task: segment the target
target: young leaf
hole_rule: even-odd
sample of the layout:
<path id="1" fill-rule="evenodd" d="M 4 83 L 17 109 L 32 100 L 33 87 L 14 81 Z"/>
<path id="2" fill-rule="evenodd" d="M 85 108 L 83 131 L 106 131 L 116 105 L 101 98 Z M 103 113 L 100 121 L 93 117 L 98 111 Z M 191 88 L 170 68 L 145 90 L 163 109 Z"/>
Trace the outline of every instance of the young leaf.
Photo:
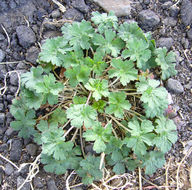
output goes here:
<path id="1" fill-rule="evenodd" d="M 79 104 L 77 105 L 73 105 L 69 108 L 68 108 L 66 112 L 68 120 L 69 119 L 71 119 L 71 125 L 75 127 L 79 128 L 83 126 L 84 123 L 85 127 L 91 127 L 94 123 L 96 119 L 97 115 L 97 112 L 92 107 L 88 105 Z"/>
<path id="2" fill-rule="evenodd" d="M 104 33 L 105 30 L 115 28 L 113 29 L 117 29 L 118 23 L 117 24 L 118 20 L 117 17 L 115 15 L 111 10 L 107 16 L 107 13 L 104 13 L 100 14 L 100 13 L 96 11 L 97 12 L 93 12 L 92 15 L 94 16 L 90 19 L 94 22 L 94 24 L 98 25 L 98 30 L 100 33 Z"/>
<path id="3" fill-rule="evenodd" d="M 110 106 L 106 107 L 105 112 L 108 114 L 113 114 L 116 116 L 114 117 L 123 118 L 124 112 L 124 110 L 129 110 L 131 107 L 131 105 L 127 99 L 126 101 L 126 94 L 123 92 L 112 92 L 111 94 L 110 92 L 109 99 L 109 105 Z"/>
<path id="4" fill-rule="evenodd" d="M 86 57 L 85 60 L 85 64 L 89 66 L 94 73 L 98 76 L 101 76 L 103 72 L 107 66 L 107 62 L 106 64 L 103 60 L 103 55 L 102 57 L 99 53 L 95 53 L 93 59 L 89 58 L 91 57 Z"/>
<path id="5" fill-rule="evenodd" d="M 67 52 L 72 50 L 73 49 L 68 46 L 70 45 L 67 45 L 67 41 L 62 37 L 55 37 L 57 38 L 47 39 L 46 41 L 42 46 L 42 50 L 39 55 L 39 61 L 41 62 L 52 63 L 52 65 L 61 66 L 63 64 L 64 60 L 64 54 Z M 61 48 L 62 52 L 61 54 L 60 50 Z"/>
<path id="6" fill-rule="evenodd" d="M 36 67 L 32 67 L 30 70 L 30 72 L 24 73 L 21 75 L 21 84 L 25 86 L 27 88 L 31 90 L 37 89 L 36 88 L 37 83 L 41 82 L 43 81 L 42 76 L 43 72 L 43 68 L 39 66 L 40 67 L 34 68 Z"/>
<path id="7" fill-rule="evenodd" d="M 88 83 L 85 85 L 86 89 L 91 90 L 89 91 L 93 91 L 93 96 L 95 99 L 97 101 L 103 97 L 101 96 L 107 97 L 109 95 L 108 86 L 108 82 L 109 81 L 105 80 L 100 81 L 100 79 L 94 79 L 90 78 Z"/>
<path id="8" fill-rule="evenodd" d="M 59 92 L 61 92 L 63 90 L 64 86 L 60 82 L 56 82 L 56 80 L 53 74 L 50 73 L 49 75 L 45 75 L 42 82 L 38 82 L 35 87 L 37 93 L 42 93 L 44 95 L 44 99 L 47 100 L 50 105 L 52 105 L 56 103 L 57 103 L 58 100 L 57 100 Z"/>
<path id="9" fill-rule="evenodd" d="M 101 100 L 97 101 L 94 101 L 93 105 L 92 105 L 94 109 L 101 113 L 105 112 L 104 111 L 104 109 L 107 103 L 105 101 Z"/>
<path id="10" fill-rule="evenodd" d="M 82 177 L 82 182 L 87 185 L 93 183 L 94 180 L 100 180 L 102 177 L 102 171 L 99 169 L 100 165 L 100 157 L 97 157 L 90 155 L 85 158 L 87 159 L 85 159 L 80 162 L 80 166 L 82 166 L 77 170 L 77 174 L 81 177 Z"/>
<path id="11" fill-rule="evenodd" d="M 19 136 L 24 138 L 28 138 L 35 134 L 36 132 L 35 128 L 34 130 L 34 125 L 36 124 L 36 120 L 34 119 L 35 117 L 35 112 L 36 111 L 32 110 L 25 111 L 21 109 L 18 109 L 16 113 L 14 113 L 14 118 L 15 116 L 16 121 L 12 121 L 11 124 L 11 126 L 14 130 L 19 131 Z"/>
<path id="12" fill-rule="evenodd" d="M 111 78 L 116 77 L 120 78 L 120 82 L 121 82 L 123 86 L 125 86 L 131 81 L 133 81 L 137 79 L 137 76 L 138 72 L 134 67 L 134 66 L 133 62 L 129 60 L 130 61 L 123 61 L 120 59 L 113 59 L 111 63 L 111 65 L 115 68 L 110 70 L 109 71 L 109 77 Z"/>
<path id="13" fill-rule="evenodd" d="M 130 131 L 131 137 L 127 137 L 124 139 L 124 143 L 128 146 L 126 147 L 132 148 L 135 154 L 138 155 L 142 155 L 146 154 L 147 149 L 148 147 L 146 146 L 152 146 L 153 144 L 153 140 L 155 136 L 154 132 L 153 134 L 152 132 L 154 128 L 151 121 L 147 120 L 143 120 L 140 125 L 139 120 L 134 119 L 134 120 L 129 122 L 128 125 L 128 126 L 130 129 Z"/>
<path id="14" fill-rule="evenodd" d="M 151 79 L 147 79 L 147 81 L 144 77 L 139 79 L 141 81 L 136 83 L 137 91 L 138 92 L 142 93 L 141 99 L 144 103 L 143 104 L 144 109 L 145 107 L 146 116 L 152 118 L 156 116 L 162 116 L 165 110 L 168 106 L 168 102 L 167 97 L 168 94 L 165 88 L 163 87 L 158 87 L 160 84 L 160 82 L 156 80 Z"/>
<path id="15" fill-rule="evenodd" d="M 75 87 L 79 84 L 77 83 L 83 82 L 81 83 L 86 84 L 88 82 L 90 73 L 91 72 L 90 68 L 84 65 L 81 65 L 77 66 L 67 70 L 65 73 L 65 75 L 68 79 L 69 77 L 69 82 L 72 87 Z"/>
<path id="16" fill-rule="evenodd" d="M 155 128 L 155 133 L 156 131 L 157 135 L 154 139 L 154 144 L 164 153 L 168 152 L 171 148 L 172 144 L 176 142 L 177 140 L 177 136 L 176 127 L 173 121 L 169 119 L 164 117 L 161 117 L 155 121 L 157 125 Z"/>
<path id="17" fill-rule="evenodd" d="M 157 58 L 155 60 L 157 64 L 158 65 L 160 66 L 162 71 L 162 76 L 160 77 L 164 80 L 168 79 L 168 78 L 177 74 L 177 71 L 175 69 L 175 64 L 172 63 L 176 62 L 175 55 L 174 51 L 173 53 L 172 51 L 167 54 L 167 50 L 164 46 L 164 48 L 160 48 L 156 49 Z"/>
<path id="18" fill-rule="evenodd" d="M 152 152 L 148 152 L 143 158 L 143 167 L 145 167 L 145 173 L 150 175 L 154 173 L 157 169 L 163 167 L 163 166 L 166 162 L 164 156 L 164 154 L 160 152 L 154 151 L 150 151 Z"/>
<path id="19" fill-rule="evenodd" d="M 76 104 L 86 104 L 87 98 L 85 97 L 75 96 L 73 99 L 73 103 Z"/>
<path id="20" fill-rule="evenodd" d="M 116 37 L 116 33 L 114 31 L 110 30 L 105 30 L 104 35 L 105 35 L 105 39 L 102 35 L 96 33 L 93 38 L 93 41 L 94 45 L 98 46 L 97 51 L 97 53 L 100 53 L 103 57 L 106 54 L 110 54 L 115 57 L 117 57 L 120 52 L 120 50 L 124 47 L 124 43 L 121 39 Z"/>
<path id="21" fill-rule="evenodd" d="M 84 49 L 89 49 L 91 44 L 90 43 L 90 39 L 91 39 L 93 35 L 93 31 L 94 31 L 92 27 L 90 22 L 84 20 L 81 22 L 73 22 L 73 24 L 66 24 L 61 28 L 62 32 L 66 38 L 68 41 L 69 39 L 69 44 L 75 49 L 73 50 L 77 50 L 81 48 Z"/>
<path id="22" fill-rule="evenodd" d="M 49 123 L 58 123 L 63 125 L 67 120 L 65 111 L 59 107 L 58 108 L 54 110 L 53 114 L 51 114 L 51 116 L 49 120 Z"/>
<path id="23" fill-rule="evenodd" d="M 125 49 L 122 53 L 122 57 L 126 59 L 127 58 L 129 57 L 131 61 L 136 61 L 137 65 L 138 68 L 144 70 L 148 69 L 150 68 L 146 68 L 146 62 L 150 59 L 151 55 L 151 51 L 149 49 L 149 44 L 145 40 L 134 38 L 130 38 L 127 42 L 126 47 L 129 49 Z"/>
<path id="24" fill-rule="evenodd" d="M 85 133 L 84 131 L 83 137 L 87 140 L 85 141 L 94 141 L 94 143 L 93 150 L 97 152 L 95 153 L 100 153 L 105 151 L 106 148 L 106 144 L 104 143 L 108 142 L 112 134 L 112 126 L 113 125 L 109 124 L 104 128 L 101 124 L 102 123 L 98 123 L 94 125 L 91 129 L 87 129 Z"/>

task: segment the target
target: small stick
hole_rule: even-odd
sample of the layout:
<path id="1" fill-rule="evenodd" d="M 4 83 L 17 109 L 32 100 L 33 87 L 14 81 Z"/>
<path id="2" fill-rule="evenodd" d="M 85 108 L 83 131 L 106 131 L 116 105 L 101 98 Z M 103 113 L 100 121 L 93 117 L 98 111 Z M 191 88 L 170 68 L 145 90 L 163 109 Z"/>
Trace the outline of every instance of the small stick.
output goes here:
<path id="1" fill-rule="evenodd" d="M 66 189 L 69 190 L 70 190 L 69 184 L 69 180 L 74 173 L 75 175 L 75 171 L 72 171 L 70 175 L 67 177 L 66 182 Z"/>
<path id="2" fill-rule="evenodd" d="M 56 0 L 52 0 L 53 2 L 54 3 L 58 6 L 61 12 L 63 13 L 67 10 L 66 9 L 61 3 Z"/>
<path id="3" fill-rule="evenodd" d="M 74 127 L 75 126 L 71 126 L 64 135 L 63 137 L 65 138 L 71 131 Z"/>
<path id="4" fill-rule="evenodd" d="M 190 155 L 192 151 L 192 146 L 187 153 L 186 155 L 185 153 L 185 155 L 181 161 L 178 165 L 177 173 L 176 177 L 177 181 L 177 190 L 179 190 L 179 176 L 180 168 L 186 158 Z"/>
<path id="5" fill-rule="evenodd" d="M 140 167 L 138 167 L 139 173 L 139 189 L 142 190 L 142 184 L 141 171 Z"/>
<path id="6" fill-rule="evenodd" d="M 75 139 L 79 129 L 77 128 L 71 140 L 73 142 Z"/>
<path id="7" fill-rule="evenodd" d="M 70 188 L 78 187 L 79 186 L 83 185 L 83 183 L 81 183 L 74 185 L 70 186 Z"/>
<path id="8" fill-rule="evenodd" d="M 105 154 L 103 151 L 101 154 L 101 157 L 99 169 L 101 170 L 102 169 L 103 161 L 104 163 Z"/>
<path id="9" fill-rule="evenodd" d="M 159 189 L 159 187 L 157 185 L 146 179 L 142 176 L 140 177 L 146 181 L 146 182 L 152 185 L 156 188 Z"/>
<path id="10" fill-rule="evenodd" d="M 108 86 L 109 88 L 115 84 L 120 78 L 119 77 L 117 78 Z"/>
<path id="11" fill-rule="evenodd" d="M 165 177 L 165 185 L 167 186 L 166 189 L 166 190 L 170 190 L 168 188 L 169 184 L 168 179 L 168 173 L 171 159 L 170 157 L 168 164 L 167 168 L 166 166 Z"/>
<path id="12" fill-rule="evenodd" d="M 2 155 L 0 153 L 0 157 L 11 164 L 12 165 L 18 170 L 19 170 L 19 167 L 18 167 L 11 161 Z"/>
<path id="13" fill-rule="evenodd" d="M 7 37 L 8 43 L 8 48 L 10 48 L 10 39 L 8 34 L 6 30 L 2 24 L 1 25 L 1 26 Z"/>
<path id="14" fill-rule="evenodd" d="M 82 128 L 80 128 L 80 141 L 82 153 L 84 158 L 85 158 L 85 154 L 83 146 L 82 133 Z"/>

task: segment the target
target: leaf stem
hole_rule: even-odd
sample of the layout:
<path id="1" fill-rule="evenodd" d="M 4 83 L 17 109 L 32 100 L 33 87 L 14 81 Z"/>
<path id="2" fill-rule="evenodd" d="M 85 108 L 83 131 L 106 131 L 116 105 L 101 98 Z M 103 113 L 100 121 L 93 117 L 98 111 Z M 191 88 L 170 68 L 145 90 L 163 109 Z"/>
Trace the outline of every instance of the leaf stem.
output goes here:
<path id="1" fill-rule="evenodd" d="M 130 132 L 130 130 L 123 125 L 118 121 L 117 122 L 116 118 L 109 114 L 108 116 L 120 126 L 127 131 Z"/>
<path id="2" fill-rule="evenodd" d="M 90 97 L 91 99 L 92 92 L 89 93 L 85 106 L 86 105 L 90 104 L 89 103 Z"/>
<path id="3" fill-rule="evenodd" d="M 82 134 L 82 128 L 80 128 L 80 138 L 81 150 L 84 158 L 85 158 L 85 154 L 83 145 Z"/>
<path id="4" fill-rule="evenodd" d="M 120 78 L 119 76 L 118 78 L 117 78 L 108 86 L 109 88 L 115 84 Z"/>

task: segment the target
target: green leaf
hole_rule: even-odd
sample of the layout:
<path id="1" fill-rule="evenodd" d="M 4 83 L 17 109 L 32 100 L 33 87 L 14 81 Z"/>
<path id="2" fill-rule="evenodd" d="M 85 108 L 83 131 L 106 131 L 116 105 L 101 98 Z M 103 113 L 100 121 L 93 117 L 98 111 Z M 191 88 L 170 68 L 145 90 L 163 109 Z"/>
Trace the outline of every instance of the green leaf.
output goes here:
<path id="1" fill-rule="evenodd" d="M 39 109 L 43 102 L 43 98 L 44 98 L 42 94 L 34 92 L 35 91 L 31 91 L 27 89 L 23 89 L 22 93 L 21 91 L 21 96 L 23 96 L 25 100 L 25 103 L 28 108 L 32 109 L 34 108 L 35 110 Z"/>
<path id="2" fill-rule="evenodd" d="M 94 109 L 101 113 L 104 113 L 104 109 L 107 103 L 105 101 L 101 100 L 97 101 L 94 101 L 93 105 L 92 105 Z"/>
<path id="3" fill-rule="evenodd" d="M 52 113 L 49 119 L 49 123 L 58 123 L 63 125 L 67 120 L 65 111 L 59 107 L 58 108 L 54 110 L 53 115 Z"/>
<path id="4" fill-rule="evenodd" d="M 122 53 L 122 57 L 126 59 L 126 58 L 130 58 L 130 60 L 135 61 L 136 61 L 137 65 L 138 68 L 144 70 L 148 69 L 150 68 L 146 68 L 146 63 L 151 57 L 151 51 L 149 49 L 149 44 L 145 40 L 134 38 L 130 38 L 127 42 L 126 47 L 129 49 L 125 49 Z"/>
<path id="5" fill-rule="evenodd" d="M 87 98 L 83 96 L 84 97 L 75 96 L 73 99 L 73 103 L 76 104 L 86 104 Z"/>
<path id="6" fill-rule="evenodd" d="M 116 37 L 116 33 L 114 31 L 110 30 L 105 30 L 104 35 L 105 35 L 105 39 L 102 35 L 96 33 L 93 38 L 93 41 L 94 45 L 98 46 L 97 48 L 97 52 L 101 54 L 103 57 L 106 54 L 110 54 L 115 57 L 117 57 L 120 52 L 120 50 L 124 47 L 124 43 L 121 39 Z"/>
<path id="7" fill-rule="evenodd" d="M 94 23 L 94 24 L 98 25 L 98 30 L 100 33 L 104 33 L 105 30 L 115 28 L 113 29 L 117 29 L 118 25 L 118 20 L 114 13 L 115 12 L 110 11 L 108 15 L 106 14 L 108 13 L 104 13 L 100 14 L 101 13 L 97 12 L 98 11 L 92 13 L 93 17 L 91 19 Z"/>
<path id="8" fill-rule="evenodd" d="M 169 119 L 164 117 L 161 117 L 155 121 L 157 125 L 155 128 L 155 133 L 156 131 L 157 135 L 153 142 L 154 142 L 157 147 L 164 153 L 168 152 L 171 148 L 172 144 L 176 142 L 177 141 L 177 137 L 176 126 L 173 121 Z"/>
<path id="9" fill-rule="evenodd" d="M 130 61 L 123 61 L 120 59 L 113 59 L 111 63 L 111 65 L 115 68 L 110 70 L 109 71 L 109 77 L 111 78 L 116 77 L 120 78 L 120 82 L 121 82 L 123 86 L 125 86 L 131 81 L 133 81 L 137 79 L 137 76 L 138 72 L 134 67 L 134 66 L 133 62 L 129 60 Z"/>
<path id="10" fill-rule="evenodd" d="M 88 83 L 85 86 L 85 88 L 91 91 L 93 91 L 93 96 L 95 99 L 97 101 L 103 97 L 101 96 L 107 97 L 109 95 L 108 86 L 108 81 L 106 80 L 101 80 L 100 82 L 100 79 L 94 79 L 90 78 Z"/>
<path id="11" fill-rule="evenodd" d="M 81 81 L 84 84 L 88 82 L 90 73 L 90 70 L 91 72 L 90 68 L 84 65 L 81 65 L 77 66 L 67 70 L 65 73 L 65 75 L 68 79 L 69 77 L 69 82 L 72 87 L 76 87 Z"/>
<path id="12" fill-rule="evenodd" d="M 72 49 L 68 44 L 67 46 L 67 41 L 62 37 L 55 37 L 57 38 L 47 39 L 46 41 L 42 46 L 42 50 L 39 55 L 39 61 L 41 62 L 52 63 L 52 65 L 61 66 L 63 64 L 64 60 L 64 54 L 67 52 L 72 50 Z"/>
<path id="13" fill-rule="evenodd" d="M 82 177 L 82 182 L 86 185 L 93 183 L 94 180 L 100 180 L 102 177 L 102 171 L 99 169 L 100 165 L 100 157 L 97 157 L 90 155 L 88 156 L 83 160 L 80 163 L 81 168 L 77 170 L 77 174 L 81 177 Z"/>
<path id="14" fill-rule="evenodd" d="M 113 167 L 113 171 L 117 174 L 121 174 L 125 173 L 125 167 L 123 163 L 119 163 L 115 164 L 115 166 Z"/>
<path id="15" fill-rule="evenodd" d="M 93 59 L 89 58 L 91 57 L 86 57 L 85 60 L 85 64 L 89 66 L 94 73 L 98 76 L 101 76 L 103 72 L 107 66 L 107 62 L 106 64 L 103 60 L 103 56 L 98 53 L 95 53 Z"/>
<path id="16" fill-rule="evenodd" d="M 130 129 L 130 137 L 126 137 L 124 140 L 124 143 L 128 146 L 126 147 L 132 148 L 135 154 L 138 155 L 142 155 L 146 154 L 146 153 L 148 146 L 152 146 L 153 144 L 153 140 L 155 136 L 155 134 L 151 132 L 153 132 L 154 126 L 153 126 L 151 121 L 147 120 L 143 120 L 140 125 L 139 120 L 134 119 L 134 120 L 129 122 L 128 125 L 128 126 Z"/>
<path id="17" fill-rule="evenodd" d="M 129 39 L 136 38 L 141 39 L 145 39 L 145 36 L 143 32 L 136 22 L 129 23 L 125 22 L 119 26 L 118 34 L 121 38 L 121 39 L 125 41 L 129 41 Z"/>
<path id="18" fill-rule="evenodd" d="M 37 93 L 42 93 L 44 96 L 45 101 L 49 101 L 47 102 L 51 105 L 58 103 L 57 102 L 59 92 L 61 92 L 62 91 L 64 87 L 62 83 L 58 82 L 56 82 L 56 80 L 53 74 L 50 73 L 49 75 L 46 75 L 43 77 L 43 81 L 36 84 L 35 88 Z"/>
<path id="19" fill-rule="evenodd" d="M 131 105 L 127 99 L 126 101 L 126 94 L 123 92 L 112 92 L 111 94 L 110 92 L 109 99 L 109 106 L 105 108 L 107 109 L 105 110 L 107 114 L 113 114 L 116 116 L 114 117 L 123 118 L 124 112 L 124 110 L 129 110 L 131 107 Z"/>
<path id="20" fill-rule="evenodd" d="M 41 82 L 43 81 L 42 76 L 43 72 L 43 68 L 39 66 L 40 67 L 34 68 L 36 67 L 32 67 L 30 70 L 30 72 L 23 73 L 21 76 L 21 84 L 25 86 L 27 88 L 31 90 L 37 89 L 36 88 L 37 83 Z"/>
<path id="21" fill-rule="evenodd" d="M 41 162 L 46 165 L 44 167 L 44 168 L 46 172 L 50 172 L 54 173 L 58 175 L 65 174 L 68 169 L 78 169 L 79 167 L 79 162 L 83 159 L 77 155 L 79 155 L 78 151 L 79 152 L 80 151 L 78 147 L 77 147 L 75 148 L 74 148 L 68 152 L 66 159 L 58 160 L 55 159 L 51 156 L 47 156 L 49 155 L 42 154 L 41 158 Z"/>
<path id="22" fill-rule="evenodd" d="M 165 110 L 168 106 L 168 100 L 167 98 L 168 94 L 167 90 L 163 87 L 158 87 L 160 84 L 160 82 L 156 80 L 150 79 L 140 78 L 140 82 L 136 82 L 137 92 L 142 93 L 141 99 L 144 103 L 143 104 L 144 109 L 145 107 L 146 116 L 152 118 L 156 116 L 162 116 Z"/>
<path id="23" fill-rule="evenodd" d="M 168 79 L 168 78 L 177 74 L 177 71 L 175 69 L 175 64 L 172 63 L 176 62 L 175 55 L 175 53 L 171 51 L 172 52 L 167 53 L 167 49 L 164 47 L 165 48 L 160 48 L 156 49 L 156 50 L 155 54 L 156 52 L 157 58 L 155 60 L 157 64 L 158 65 L 160 66 L 162 71 L 162 76 L 160 77 L 164 80 Z"/>
<path id="24" fill-rule="evenodd" d="M 19 136 L 24 138 L 28 138 L 35 134 L 36 132 L 35 128 L 34 130 L 34 125 L 36 124 L 36 120 L 34 119 L 35 117 L 35 112 L 34 110 L 30 110 L 26 111 L 21 109 L 18 109 L 16 113 L 15 112 L 14 116 L 16 120 L 11 122 L 11 126 L 14 130 L 19 131 Z"/>
<path id="25" fill-rule="evenodd" d="M 92 27 L 90 22 L 84 20 L 81 22 L 73 22 L 73 24 L 68 24 L 70 23 L 65 24 L 61 29 L 63 34 L 68 41 L 69 39 L 69 44 L 76 50 L 81 49 L 79 48 L 85 49 L 89 49 L 91 45 L 90 42 L 91 39 L 93 35 L 93 31 L 94 31 Z"/>
<path id="26" fill-rule="evenodd" d="M 97 113 L 94 108 L 88 105 L 79 104 L 77 105 L 73 105 L 69 108 L 68 108 L 66 112 L 68 120 L 69 119 L 71 119 L 71 125 L 75 127 L 79 128 L 83 126 L 84 123 L 85 127 L 91 127 L 94 123 L 96 119 L 97 115 Z"/>
<path id="27" fill-rule="evenodd" d="M 143 167 L 145 167 L 145 173 L 150 175 L 154 173 L 158 168 L 162 168 L 163 166 L 166 162 L 164 156 L 164 154 L 160 152 L 154 151 L 152 151 L 148 153 L 144 156 L 143 161 Z"/>
<path id="28" fill-rule="evenodd" d="M 111 124 L 107 124 L 107 126 L 105 127 L 102 126 L 101 123 L 97 123 L 96 125 L 92 126 L 92 128 L 91 129 L 87 129 L 85 133 L 84 131 L 83 137 L 87 140 L 85 141 L 94 141 L 94 143 L 93 150 L 97 152 L 95 153 L 100 153 L 105 151 L 106 147 L 106 145 L 105 143 L 109 141 L 112 134 L 112 126 Z"/>

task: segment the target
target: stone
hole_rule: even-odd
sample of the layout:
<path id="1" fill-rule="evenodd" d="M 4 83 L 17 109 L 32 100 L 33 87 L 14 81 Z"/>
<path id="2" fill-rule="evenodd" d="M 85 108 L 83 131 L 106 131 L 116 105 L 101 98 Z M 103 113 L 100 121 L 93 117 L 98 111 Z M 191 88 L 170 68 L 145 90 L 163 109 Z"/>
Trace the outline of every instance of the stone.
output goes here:
<path id="1" fill-rule="evenodd" d="M 47 182 L 47 186 L 48 190 L 58 190 L 57 186 L 56 185 L 54 180 L 52 179 L 48 181 Z"/>
<path id="2" fill-rule="evenodd" d="M 38 48 L 34 46 L 33 46 L 27 50 L 26 59 L 27 61 L 36 65 L 37 64 L 36 61 L 38 57 L 40 51 L 39 48 Z"/>
<path id="3" fill-rule="evenodd" d="M 15 161 L 19 161 L 21 157 L 22 147 L 22 141 L 19 139 L 14 139 L 12 143 L 10 154 L 10 160 Z"/>
<path id="4" fill-rule="evenodd" d="M 32 30 L 32 29 L 24 25 L 21 25 L 17 27 L 16 30 L 17 35 L 19 40 L 19 44 L 24 48 L 28 48 L 33 44 L 36 42 L 36 38 L 35 34 Z"/>
<path id="5" fill-rule="evenodd" d="M 22 62 L 19 62 L 17 66 L 16 65 L 16 70 L 26 70 L 30 67 L 28 65 Z"/>
<path id="6" fill-rule="evenodd" d="M 176 18 L 178 16 L 180 9 L 177 5 L 174 5 L 170 7 L 169 12 L 170 16 Z"/>
<path id="7" fill-rule="evenodd" d="M 180 94 L 184 92 L 184 89 L 180 82 L 177 80 L 171 78 L 169 79 L 168 80 L 166 84 L 166 86 L 168 90 L 169 91 L 175 94 Z"/>
<path id="8" fill-rule="evenodd" d="M 62 33 L 58 31 L 46 31 L 43 36 L 45 39 L 57 37 L 62 35 Z"/>
<path id="9" fill-rule="evenodd" d="M 190 103 L 189 106 L 192 110 L 192 103 Z"/>
<path id="10" fill-rule="evenodd" d="M 108 1 L 102 0 L 92 0 L 100 6 L 106 11 L 108 11 L 106 12 L 112 11 L 114 12 L 116 16 L 120 17 L 121 16 L 129 16 L 131 13 L 132 8 L 131 5 L 132 1 L 130 0 L 106 0 Z"/>
<path id="11" fill-rule="evenodd" d="M 0 111 L 4 111 L 4 107 L 3 103 L 0 103 Z"/>
<path id="12" fill-rule="evenodd" d="M 7 95 L 7 102 L 11 104 L 13 99 L 16 98 L 12 95 Z"/>
<path id="13" fill-rule="evenodd" d="M 33 144 L 28 144 L 26 147 L 27 153 L 31 155 L 31 156 L 35 156 L 38 148 L 37 145 Z"/>
<path id="14" fill-rule="evenodd" d="M 34 187 L 36 188 L 40 188 L 44 187 L 44 184 L 42 183 L 40 178 L 39 177 L 35 177 L 33 180 Z"/>
<path id="15" fill-rule="evenodd" d="M 51 15 L 53 19 L 59 18 L 61 15 L 60 11 L 57 9 L 55 10 L 53 10 L 51 14 Z"/>
<path id="16" fill-rule="evenodd" d="M 84 13 L 88 13 L 89 9 L 90 8 L 86 5 L 84 0 L 73 0 L 72 2 L 72 6 L 80 11 Z"/>
<path id="17" fill-rule="evenodd" d="M 14 172 L 14 170 L 13 166 L 9 163 L 8 162 L 5 166 L 5 174 L 9 176 L 10 175 Z"/>
<path id="18" fill-rule="evenodd" d="M 181 63 L 184 59 L 183 56 L 182 58 L 179 51 L 175 51 L 176 57 L 176 62 L 177 64 Z"/>
<path id="19" fill-rule="evenodd" d="M 167 26 L 171 26 L 172 27 L 176 26 L 177 22 L 177 19 L 175 19 L 172 17 L 166 17 L 163 21 L 163 23 Z"/>
<path id="20" fill-rule="evenodd" d="M 4 124 L 5 120 L 5 114 L 4 113 L 0 113 L 0 124 Z"/>
<path id="21" fill-rule="evenodd" d="M 0 147 L 0 152 L 3 152 L 8 150 L 8 145 L 6 144 L 1 144 Z"/>
<path id="22" fill-rule="evenodd" d="M 17 179 L 17 189 L 22 185 L 25 180 L 23 177 L 19 176 Z M 19 190 L 30 190 L 31 188 L 30 187 L 30 183 L 28 182 L 24 184 L 24 186 Z"/>
<path id="23" fill-rule="evenodd" d="M 10 81 L 11 85 L 16 86 L 18 85 L 18 77 L 17 73 L 13 72 L 14 73 L 11 73 L 10 77 Z"/>
<path id="24" fill-rule="evenodd" d="M 151 4 L 150 3 L 150 0 L 144 0 L 144 4 L 147 5 Z"/>
<path id="25" fill-rule="evenodd" d="M 183 0 L 181 6 L 181 17 L 182 23 L 186 26 L 191 25 L 192 23 L 192 10 L 191 12 L 192 8 L 192 1 L 190 0 Z"/>
<path id="26" fill-rule="evenodd" d="M 11 137 L 14 133 L 15 132 L 13 128 L 10 127 L 6 130 L 5 135 L 8 135 L 6 136 Z"/>
<path id="27" fill-rule="evenodd" d="M 173 3 L 170 1 L 168 1 L 164 3 L 160 6 L 164 9 L 169 9 L 172 5 Z"/>
<path id="28" fill-rule="evenodd" d="M 5 39 L 4 35 L 0 33 L 0 41 L 4 41 Z"/>
<path id="29" fill-rule="evenodd" d="M 4 50 L 3 52 L 0 48 L 0 62 L 2 62 L 4 60 L 5 56 Z"/>
<path id="30" fill-rule="evenodd" d="M 6 67 L 5 65 L 0 65 L 0 80 L 4 80 L 4 78 L 7 72 Z"/>
<path id="31" fill-rule="evenodd" d="M 192 40 L 192 27 L 187 33 L 188 38 L 191 40 Z"/>
<path id="32" fill-rule="evenodd" d="M 158 41 L 157 39 L 156 45 L 157 43 L 157 47 L 166 47 L 169 51 L 170 49 L 173 45 L 174 42 L 172 38 L 170 37 L 166 38 L 168 37 L 161 37 Z"/>
<path id="33" fill-rule="evenodd" d="M 181 41 L 182 45 L 183 45 L 184 49 L 188 49 L 189 47 L 189 42 L 187 38 L 183 37 Z"/>
<path id="34" fill-rule="evenodd" d="M 139 13 L 138 17 L 140 26 L 144 29 L 146 30 L 150 30 L 157 26 L 159 24 L 160 20 L 159 16 L 154 12 L 148 9 L 146 10 L 144 10 Z"/>
<path id="35" fill-rule="evenodd" d="M 66 19 L 70 20 L 79 21 L 79 22 L 83 20 L 84 18 L 83 13 L 82 13 L 79 11 L 73 8 L 69 8 L 71 9 L 67 9 L 65 13 L 63 14 L 63 18 Z"/>

